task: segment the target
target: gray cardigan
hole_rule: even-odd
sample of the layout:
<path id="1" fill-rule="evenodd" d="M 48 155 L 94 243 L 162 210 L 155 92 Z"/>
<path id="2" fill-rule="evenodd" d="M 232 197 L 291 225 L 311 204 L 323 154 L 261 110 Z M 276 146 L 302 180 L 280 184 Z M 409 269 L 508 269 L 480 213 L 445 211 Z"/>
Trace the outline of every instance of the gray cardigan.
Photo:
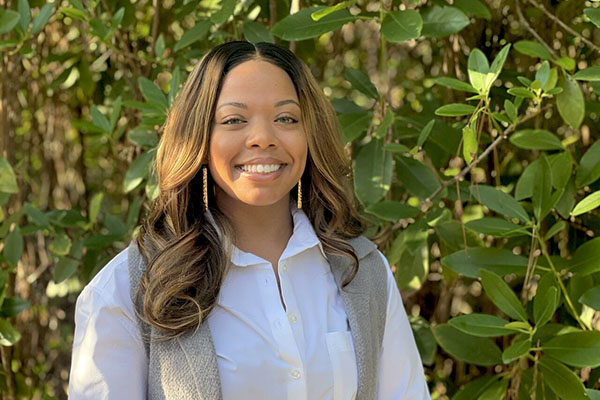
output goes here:
<path id="1" fill-rule="evenodd" d="M 341 290 L 342 282 L 352 268 L 349 258 L 327 253 L 328 260 L 345 305 L 356 355 L 358 374 L 358 387 L 357 400 L 370 400 L 376 398 L 377 390 L 379 360 L 386 320 L 387 298 L 387 278 L 386 267 L 374 244 L 363 236 L 347 240 L 353 247 L 359 259 L 359 271 L 350 284 Z M 216 353 L 207 320 L 195 331 L 188 332 L 177 338 L 162 342 L 152 341 L 147 345 L 149 363 L 148 374 L 148 399 L 155 400 L 222 400 L 222 395 Z M 134 240 L 128 248 L 128 267 L 131 285 L 131 297 L 136 305 L 134 296 L 146 266 Z M 149 333 L 151 337 L 156 337 L 156 331 L 138 319 L 142 332 Z"/>

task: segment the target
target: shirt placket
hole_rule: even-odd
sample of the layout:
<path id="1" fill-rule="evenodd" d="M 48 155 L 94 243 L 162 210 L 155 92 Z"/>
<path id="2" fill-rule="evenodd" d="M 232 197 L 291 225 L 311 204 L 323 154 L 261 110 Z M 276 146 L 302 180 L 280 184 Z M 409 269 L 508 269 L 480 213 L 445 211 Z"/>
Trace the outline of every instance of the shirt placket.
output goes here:
<path id="1" fill-rule="evenodd" d="M 286 311 L 282 306 L 276 280 L 273 269 L 268 263 L 261 277 L 261 295 L 267 318 L 271 327 L 272 335 L 280 357 L 288 366 L 286 375 L 287 400 L 307 400 L 306 374 L 302 357 L 302 352 L 304 348 L 304 338 L 301 319 L 298 310 L 297 304 L 288 275 L 289 266 L 286 261 L 281 261 L 278 267 L 282 296 L 286 306 Z"/>

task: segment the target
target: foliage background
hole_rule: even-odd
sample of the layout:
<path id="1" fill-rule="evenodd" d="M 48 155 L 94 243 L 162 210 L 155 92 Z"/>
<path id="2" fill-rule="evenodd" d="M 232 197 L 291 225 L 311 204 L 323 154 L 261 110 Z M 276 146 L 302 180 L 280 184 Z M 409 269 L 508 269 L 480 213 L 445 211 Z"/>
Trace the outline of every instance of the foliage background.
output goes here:
<path id="1" fill-rule="evenodd" d="M 50 3 L 36 0 L 0 0 L 0 247 L 0 337 L 2 366 L 0 388 L 4 398 L 67 398 L 75 300 L 81 289 L 131 238 L 149 200 L 158 194 L 150 167 L 166 111 L 191 68 L 210 47 L 228 40 L 274 41 L 295 51 L 310 67 L 335 107 L 354 167 L 356 194 L 373 225 L 368 234 L 380 244 L 395 270 L 425 366 L 432 399 L 599 398 L 600 356 L 600 238 L 600 151 L 598 121 L 600 114 L 600 2 L 535 0 L 434 0 L 317 2 L 292 0 L 141 0 L 67 0 Z"/>

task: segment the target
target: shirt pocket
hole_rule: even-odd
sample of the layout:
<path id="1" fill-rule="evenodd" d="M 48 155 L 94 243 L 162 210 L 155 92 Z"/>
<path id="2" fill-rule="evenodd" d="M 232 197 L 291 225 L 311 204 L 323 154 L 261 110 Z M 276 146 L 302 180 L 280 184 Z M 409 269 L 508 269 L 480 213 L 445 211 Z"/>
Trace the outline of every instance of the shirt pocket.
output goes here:
<path id="1" fill-rule="evenodd" d="M 357 388 L 357 369 L 352 337 L 350 331 L 341 331 L 339 332 L 331 332 L 326 334 L 326 338 L 327 346 L 333 373 L 333 400 L 352 400 L 356 398 Z"/>

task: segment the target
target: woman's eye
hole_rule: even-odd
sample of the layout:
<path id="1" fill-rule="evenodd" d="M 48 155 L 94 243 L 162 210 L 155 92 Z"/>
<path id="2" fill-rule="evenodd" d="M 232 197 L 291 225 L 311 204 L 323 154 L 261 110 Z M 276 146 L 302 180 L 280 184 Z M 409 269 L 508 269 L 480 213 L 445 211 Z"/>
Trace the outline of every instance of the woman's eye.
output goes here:
<path id="1" fill-rule="evenodd" d="M 230 118 L 222 122 L 222 124 L 227 125 L 233 125 L 243 123 L 243 120 L 239 118 Z"/>
<path id="2" fill-rule="evenodd" d="M 291 117 L 287 116 L 284 116 L 280 117 L 276 120 L 285 124 L 291 124 L 299 122 L 295 119 Z"/>

